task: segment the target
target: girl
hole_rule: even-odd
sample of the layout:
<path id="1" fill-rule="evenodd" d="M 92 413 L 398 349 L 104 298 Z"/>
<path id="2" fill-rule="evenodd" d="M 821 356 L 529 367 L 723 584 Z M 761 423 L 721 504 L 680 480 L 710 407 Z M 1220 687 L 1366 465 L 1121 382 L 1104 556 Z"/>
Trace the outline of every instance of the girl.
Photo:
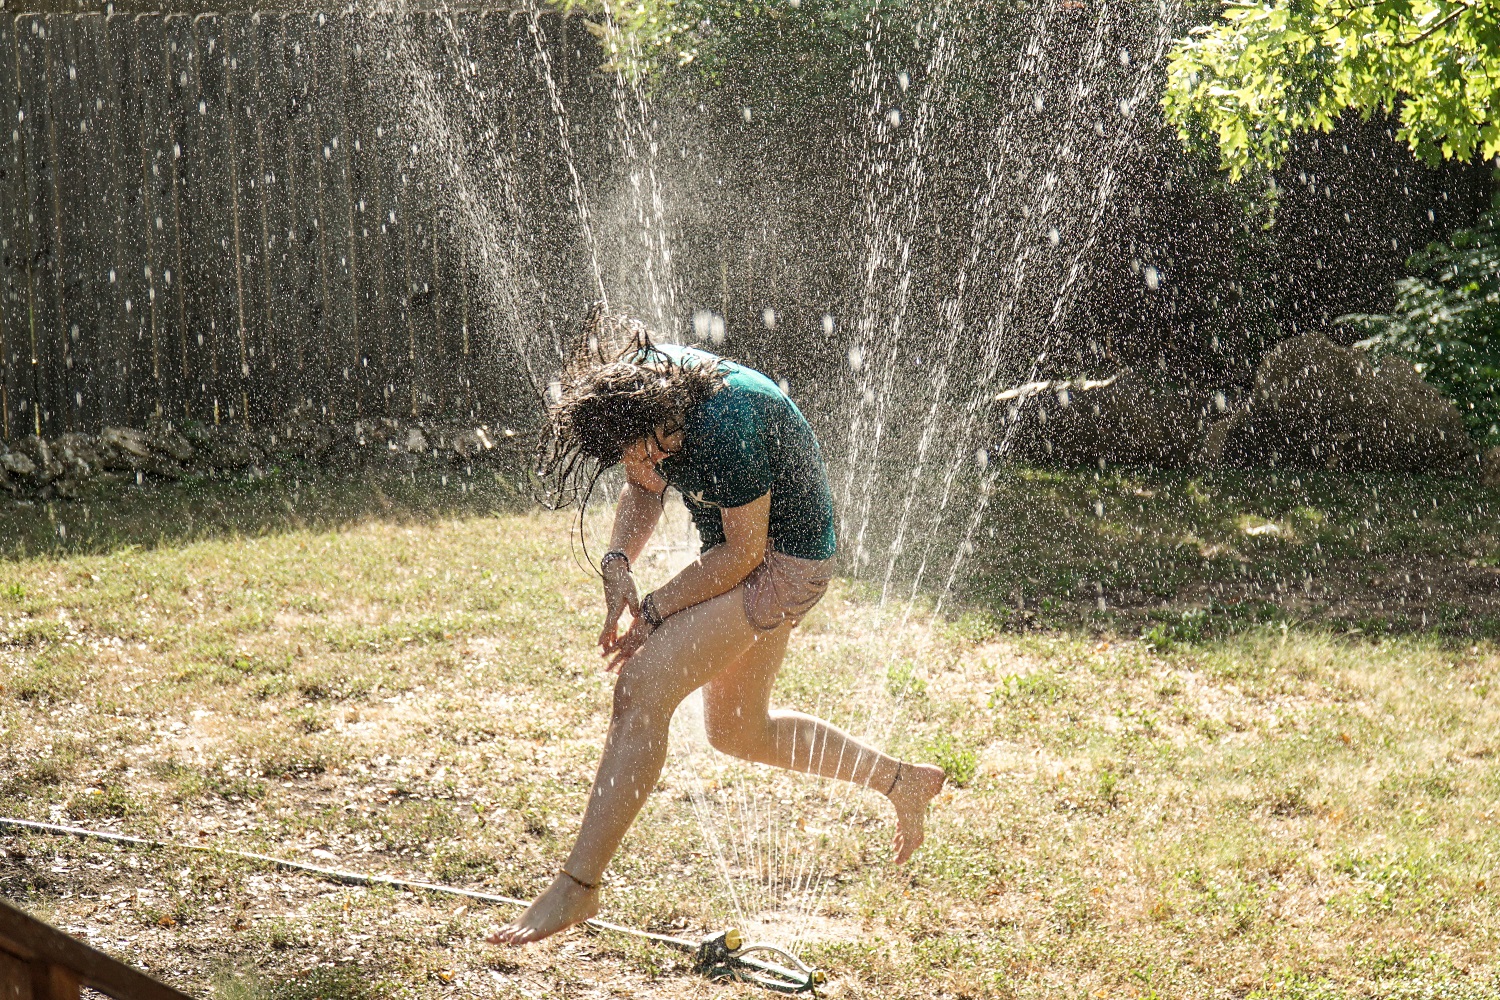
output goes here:
<path id="1" fill-rule="evenodd" d="M 831 496 L 818 443 L 797 406 L 765 375 L 698 349 L 653 344 L 639 323 L 602 315 L 597 305 L 585 327 L 587 339 L 563 381 L 554 384 L 539 472 L 562 488 L 561 499 L 583 498 L 603 469 L 622 463 L 626 480 L 616 510 L 610 547 L 600 562 L 606 609 L 599 645 L 610 670 L 618 669 L 612 716 L 596 778 L 575 845 L 551 884 L 514 922 L 490 934 L 489 943 L 522 944 L 538 941 L 596 915 L 604 872 L 664 766 L 670 718 L 681 699 L 702 686 L 706 734 L 714 748 L 747 760 L 864 785 L 886 794 L 896 811 L 895 861 L 904 863 L 921 844 L 926 808 L 946 779 L 941 768 L 898 761 L 814 717 L 768 707 L 791 632 L 824 593 L 831 578 L 835 541 Z M 704 543 L 701 556 L 660 588 L 640 598 L 630 571 L 658 523 L 668 485 L 679 490 Z M 608 335 L 629 334 L 633 343 L 609 361 Z M 626 607 L 633 618 L 623 634 L 618 629 Z"/>

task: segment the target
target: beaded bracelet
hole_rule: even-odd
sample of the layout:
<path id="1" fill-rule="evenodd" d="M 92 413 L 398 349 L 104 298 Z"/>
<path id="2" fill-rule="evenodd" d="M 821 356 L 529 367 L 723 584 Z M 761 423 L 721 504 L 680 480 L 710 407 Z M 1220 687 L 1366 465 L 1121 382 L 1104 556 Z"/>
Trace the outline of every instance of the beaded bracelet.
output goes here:
<path id="1" fill-rule="evenodd" d="M 630 572 L 630 561 L 627 553 L 620 549 L 612 549 L 604 554 L 601 559 L 600 566 L 601 573 L 605 570 L 612 559 L 624 559 L 626 564 L 626 571 Z"/>
<path id="2" fill-rule="evenodd" d="M 640 602 L 640 606 L 642 617 L 651 627 L 653 631 L 661 626 L 664 619 L 657 608 L 653 591 L 647 594 Z"/>

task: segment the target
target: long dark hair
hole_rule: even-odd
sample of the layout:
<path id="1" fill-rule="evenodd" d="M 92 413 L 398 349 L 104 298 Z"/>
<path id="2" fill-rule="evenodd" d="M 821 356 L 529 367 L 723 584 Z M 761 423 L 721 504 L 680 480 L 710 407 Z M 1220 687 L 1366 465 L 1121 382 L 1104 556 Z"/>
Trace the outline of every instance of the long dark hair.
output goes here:
<path id="1" fill-rule="evenodd" d="M 723 376 L 716 365 L 682 365 L 655 350 L 649 330 L 643 324 L 626 316 L 605 314 L 602 302 L 591 305 L 565 368 L 549 386 L 546 399 L 546 420 L 537 444 L 535 467 L 538 502 L 553 510 L 578 503 L 581 516 L 599 476 L 621 460 L 624 448 L 681 418 L 723 386 Z"/>

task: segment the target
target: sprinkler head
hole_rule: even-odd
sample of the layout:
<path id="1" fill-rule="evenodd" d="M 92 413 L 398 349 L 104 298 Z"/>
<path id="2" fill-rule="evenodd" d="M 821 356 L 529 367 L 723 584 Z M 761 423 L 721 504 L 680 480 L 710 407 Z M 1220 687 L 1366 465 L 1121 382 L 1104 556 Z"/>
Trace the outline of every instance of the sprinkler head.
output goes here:
<path id="1" fill-rule="evenodd" d="M 811 983 L 815 986 L 821 986 L 826 984 L 827 980 L 827 975 L 822 969 L 814 969 L 809 977 Z"/>
<path id="2" fill-rule="evenodd" d="M 732 952 L 740 949 L 743 943 L 743 938 L 741 932 L 736 928 L 730 928 L 725 931 L 723 938 L 723 942 L 726 949 Z"/>

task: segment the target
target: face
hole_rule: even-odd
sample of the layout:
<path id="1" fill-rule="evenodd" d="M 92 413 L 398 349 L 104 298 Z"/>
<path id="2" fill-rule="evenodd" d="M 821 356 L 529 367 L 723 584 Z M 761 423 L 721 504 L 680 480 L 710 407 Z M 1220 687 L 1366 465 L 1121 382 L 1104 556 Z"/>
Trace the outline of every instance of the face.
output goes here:
<path id="1" fill-rule="evenodd" d="M 657 469 L 658 464 L 665 458 L 681 449 L 684 432 L 680 425 L 671 430 L 660 426 L 654 434 L 631 443 L 624 449 L 621 461 L 629 480 L 653 492 L 660 492 L 665 489 L 667 484 Z"/>

